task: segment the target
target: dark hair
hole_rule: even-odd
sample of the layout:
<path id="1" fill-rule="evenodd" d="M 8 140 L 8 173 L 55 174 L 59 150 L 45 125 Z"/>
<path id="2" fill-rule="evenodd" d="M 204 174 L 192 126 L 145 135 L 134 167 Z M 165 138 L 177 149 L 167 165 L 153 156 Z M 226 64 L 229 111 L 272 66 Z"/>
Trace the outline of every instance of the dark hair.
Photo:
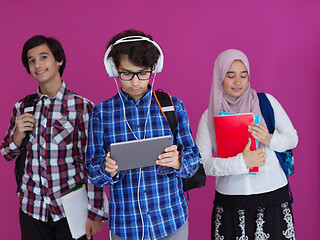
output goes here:
<path id="1" fill-rule="evenodd" d="M 112 57 L 116 67 L 119 67 L 121 59 L 123 55 L 127 55 L 129 59 L 133 64 L 138 66 L 149 67 L 152 69 L 157 62 L 160 55 L 159 51 L 151 42 L 145 41 L 135 41 L 129 42 L 120 43 L 112 47 L 112 49 L 108 57 Z M 109 42 L 107 48 L 114 44 L 118 40 L 125 37 L 132 36 L 143 36 L 148 38 L 152 41 L 152 36 L 138 30 L 130 29 L 131 30 L 126 30 L 114 36 Z"/>
<path id="2" fill-rule="evenodd" d="M 21 58 L 22 62 L 28 73 L 30 73 L 29 66 L 28 58 L 27 54 L 29 50 L 40 45 L 45 44 L 48 46 L 57 62 L 61 62 L 62 60 L 62 64 L 59 69 L 60 76 L 62 76 L 66 63 L 66 59 L 64 51 L 60 42 L 54 38 L 50 37 L 46 37 L 42 35 L 37 35 L 33 37 L 26 41 L 23 47 Z"/>

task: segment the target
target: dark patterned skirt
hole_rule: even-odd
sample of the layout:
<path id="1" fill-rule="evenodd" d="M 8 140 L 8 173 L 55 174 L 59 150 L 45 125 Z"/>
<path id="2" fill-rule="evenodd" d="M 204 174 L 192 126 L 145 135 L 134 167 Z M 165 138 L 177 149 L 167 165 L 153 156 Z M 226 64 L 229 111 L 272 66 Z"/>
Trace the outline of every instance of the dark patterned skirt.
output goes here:
<path id="1" fill-rule="evenodd" d="M 212 220 L 211 239 L 218 240 L 278 240 L 287 239 L 294 240 L 295 236 L 294 224 L 288 186 L 286 186 L 277 190 L 267 193 L 251 195 L 223 195 L 216 191 L 212 216 Z"/>

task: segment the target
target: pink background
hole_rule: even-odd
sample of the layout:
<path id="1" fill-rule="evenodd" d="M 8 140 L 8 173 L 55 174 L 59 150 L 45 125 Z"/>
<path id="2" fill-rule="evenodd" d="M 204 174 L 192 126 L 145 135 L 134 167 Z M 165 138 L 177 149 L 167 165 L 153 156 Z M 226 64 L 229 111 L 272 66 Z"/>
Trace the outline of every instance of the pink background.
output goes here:
<path id="1" fill-rule="evenodd" d="M 240 49 L 246 53 L 251 64 L 251 86 L 257 90 L 269 93 L 275 96 L 286 110 L 298 132 L 299 140 L 298 146 L 294 151 L 296 172 L 290 179 L 295 200 L 293 205 L 296 228 L 297 239 L 317 239 L 319 210 L 320 187 L 319 174 L 319 102 L 320 72 L 319 68 L 320 44 L 320 2 L 316 0 L 247 0 L 241 1 L 235 0 L 223 1 L 209 0 L 193 1 L 189 0 L 177 1 L 170 0 L 152 1 L 127 1 L 123 0 L 113 1 L 102 0 L 90 1 L 78 0 L 34 1 L 0 0 L 0 48 L 1 92 L 0 97 L 2 108 L 0 134 L 1 140 L 6 132 L 14 103 L 26 95 L 36 91 L 37 83 L 25 70 L 20 60 L 21 49 L 26 40 L 36 34 L 42 34 L 55 37 L 61 41 L 67 55 L 67 63 L 63 79 L 71 89 L 97 103 L 113 96 L 116 90 L 113 80 L 106 76 L 102 60 L 107 42 L 115 34 L 125 29 L 132 28 L 140 29 L 151 34 L 164 51 L 165 61 L 163 72 L 157 75 L 155 88 L 161 88 L 182 99 L 187 109 L 194 136 L 202 113 L 207 108 L 213 70 L 213 63 L 218 54 L 228 48 Z M 0 168 L 0 191 L 1 195 L 0 214 L 1 239 L 19 239 L 20 233 L 18 218 L 18 201 L 13 171 L 14 163 L 8 163 L 1 155 Z M 190 239 L 209 239 L 212 204 L 214 195 L 214 177 L 208 177 L 207 187 L 190 192 L 189 211 Z M 107 235 L 107 223 L 95 239 L 110 239 Z"/>

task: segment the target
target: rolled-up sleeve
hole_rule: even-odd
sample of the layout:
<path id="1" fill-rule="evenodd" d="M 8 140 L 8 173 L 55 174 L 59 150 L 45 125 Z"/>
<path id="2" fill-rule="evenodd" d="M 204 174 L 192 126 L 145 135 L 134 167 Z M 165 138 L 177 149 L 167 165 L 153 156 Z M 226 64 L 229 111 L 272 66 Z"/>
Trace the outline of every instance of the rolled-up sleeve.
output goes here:
<path id="1" fill-rule="evenodd" d="M 17 158 L 21 153 L 21 149 L 17 147 L 13 140 L 13 135 L 15 131 L 15 126 L 17 117 L 22 114 L 21 113 L 20 107 L 21 109 L 21 100 L 14 105 L 14 107 L 12 113 L 8 130 L 1 145 L 1 152 L 3 156 L 6 160 L 11 161 Z"/>

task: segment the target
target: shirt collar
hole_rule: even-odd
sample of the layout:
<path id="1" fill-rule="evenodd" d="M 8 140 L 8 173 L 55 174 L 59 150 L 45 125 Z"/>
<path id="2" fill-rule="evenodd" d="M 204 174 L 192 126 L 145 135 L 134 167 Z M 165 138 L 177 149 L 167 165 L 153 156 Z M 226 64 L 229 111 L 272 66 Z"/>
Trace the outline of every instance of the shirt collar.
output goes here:
<path id="1" fill-rule="evenodd" d="M 58 101 L 64 102 L 66 101 L 67 91 L 67 87 L 64 81 L 62 81 L 62 83 L 61 87 L 55 96 L 51 98 L 46 95 L 41 94 L 40 89 L 40 87 L 38 88 L 37 93 L 39 97 L 39 99 L 46 98 L 60 100 Z"/>

